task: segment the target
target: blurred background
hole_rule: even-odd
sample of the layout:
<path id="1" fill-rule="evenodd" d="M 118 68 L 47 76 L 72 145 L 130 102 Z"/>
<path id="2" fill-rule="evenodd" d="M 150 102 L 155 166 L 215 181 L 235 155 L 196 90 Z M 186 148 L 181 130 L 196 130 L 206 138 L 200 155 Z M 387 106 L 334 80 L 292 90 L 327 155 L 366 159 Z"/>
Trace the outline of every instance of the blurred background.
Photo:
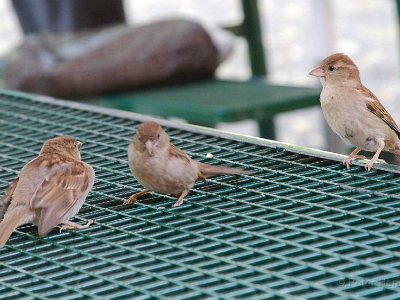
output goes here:
<path id="1" fill-rule="evenodd" d="M 396 2 L 392 0 L 284 0 L 258 0 L 263 38 L 268 66 L 268 77 L 278 84 L 286 84 L 318 86 L 320 82 L 307 74 L 325 57 L 335 52 L 343 52 L 349 55 L 359 67 L 364 84 L 373 91 L 392 114 L 396 121 L 400 123 L 400 108 L 399 45 L 400 39 Z M 143 1 L 125 0 L 124 5 L 127 23 L 138 25 L 162 19 L 180 16 L 216 25 L 227 25 L 237 23 L 242 17 L 240 1 L 226 0 L 149 0 Z M 294 144 L 321 149 L 327 149 L 323 117 L 319 108 L 315 107 L 279 115 L 276 119 L 277 131 L 277 140 Z M 24 38 L 10 1 L 0 1 L 0 56 L 4 55 L 19 45 Z M 248 79 L 251 73 L 248 60 L 246 43 L 242 38 L 235 38 L 233 51 L 217 70 L 218 78 Z M 255 121 L 249 120 L 237 123 L 219 124 L 220 129 L 251 135 L 259 135 Z"/>

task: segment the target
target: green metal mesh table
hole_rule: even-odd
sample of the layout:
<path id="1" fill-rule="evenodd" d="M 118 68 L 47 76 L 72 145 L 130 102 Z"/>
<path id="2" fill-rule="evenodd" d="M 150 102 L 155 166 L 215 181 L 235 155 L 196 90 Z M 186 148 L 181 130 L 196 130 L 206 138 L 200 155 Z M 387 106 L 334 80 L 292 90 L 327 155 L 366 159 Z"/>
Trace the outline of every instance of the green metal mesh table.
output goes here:
<path id="1" fill-rule="evenodd" d="M 146 117 L 130 113 L 94 108 L 75 103 L 3 91 L 0 95 L 0 192 L 4 192 L 8 184 L 26 162 L 37 154 L 44 140 L 62 134 L 73 135 L 83 142 L 83 159 L 93 165 L 97 175 L 94 188 L 75 220 L 81 222 L 93 217 L 96 223 L 86 230 L 59 233 L 55 228 L 46 238 L 38 238 L 33 224 L 20 227 L 0 252 L 0 299 L 240 299 L 400 299 L 400 200 L 400 180 L 398 167 L 388 165 L 366 172 L 361 165 L 346 169 L 338 162 L 343 156 L 258 139 L 231 135 L 199 127 L 162 122 L 173 142 L 196 159 L 207 162 L 251 169 L 255 174 L 238 177 L 221 176 L 197 183 L 182 207 L 172 208 L 174 197 L 153 193 L 132 206 L 123 206 L 121 201 L 142 188 L 130 174 L 127 164 L 126 149 L 136 125 Z M 211 161 L 204 156 L 210 152 L 215 156 Z"/>

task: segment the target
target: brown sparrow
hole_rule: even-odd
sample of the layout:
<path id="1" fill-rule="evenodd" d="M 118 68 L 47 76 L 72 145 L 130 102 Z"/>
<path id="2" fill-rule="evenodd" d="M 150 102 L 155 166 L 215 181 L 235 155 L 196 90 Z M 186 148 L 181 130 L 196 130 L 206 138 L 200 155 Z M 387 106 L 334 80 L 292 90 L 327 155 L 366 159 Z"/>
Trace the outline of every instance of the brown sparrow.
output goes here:
<path id="1" fill-rule="evenodd" d="M 180 195 L 173 207 L 183 204 L 184 198 L 193 187 L 196 180 L 205 180 L 207 177 L 224 174 L 249 174 L 250 172 L 240 169 L 204 164 L 192 159 L 183 151 L 171 143 L 169 137 L 159 124 L 155 122 L 146 122 L 139 125 L 137 129 L 134 137 L 128 148 L 128 160 L 131 171 L 135 178 L 144 186 L 144 190 L 133 195 L 123 203 L 126 205 L 135 202 L 139 196 L 142 196 L 150 191 L 154 191 L 158 193 Z"/>
<path id="2" fill-rule="evenodd" d="M 320 97 L 322 111 L 327 122 L 334 132 L 339 135 L 342 139 L 357 147 L 342 163 L 349 168 L 353 160 L 358 159 L 365 159 L 365 157 L 357 154 L 362 150 L 376 152 L 365 168 L 370 171 L 376 161 L 386 163 L 382 160 L 378 159 L 382 149 L 400 156 L 400 133 L 399 128 L 393 119 L 374 94 L 361 83 L 359 70 L 352 60 L 348 56 L 341 53 L 337 53 L 330 56 L 323 60 L 320 65 L 308 74 L 319 77 L 323 88 Z"/>
<path id="3" fill-rule="evenodd" d="M 5 215 L 0 224 L 0 247 L 4 246 L 14 230 L 22 224 L 31 223 L 38 225 L 39 236 L 45 236 L 56 224 L 63 223 L 62 229 L 79 229 L 87 227 L 94 222 L 90 219 L 86 225 L 79 225 L 68 220 L 78 213 L 94 183 L 95 175 L 93 168 L 86 163 L 81 161 L 80 148 L 82 144 L 71 137 L 56 137 L 45 142 L 38 156 L 24 166 L 17 177 L 9 186 L 2 200 L 3 210 L 0 215 Z"/>

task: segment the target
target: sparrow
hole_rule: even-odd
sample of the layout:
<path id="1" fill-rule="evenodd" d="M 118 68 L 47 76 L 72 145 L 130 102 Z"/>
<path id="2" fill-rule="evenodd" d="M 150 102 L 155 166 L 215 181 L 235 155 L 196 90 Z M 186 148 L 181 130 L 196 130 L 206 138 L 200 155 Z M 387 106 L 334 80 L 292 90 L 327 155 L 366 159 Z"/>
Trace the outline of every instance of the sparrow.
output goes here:
<path id="1" fill-rule="evenodd" d="M 46 141 L 42 147 L 38 156 L 26 164 L 21 170 L 18 176 L 10 184 L 1 201 L 2 205 L 0 229 L 0 247 L 4 246 L 14 230 L 20 225 L 31 223 L 38 225 L 38 233 L 41 237 L 47 235 L 53 227 L 61 223 L 61 230 L 68 229 L 79 229 L 86 228 L 92 224 L 94 220 L 89 220 L 86 225 L 81 225 L 68 220 L 78 213 L 94 183 L 95 175 L 93 168 L 81 160 L 80 150 L 82 143 L 71 137 L 61 136 Z"/>
<path id="2" fill-rule="evenodd" d="M 251 172 L 240 169 L 205 164 L 192 159 L 183 151 L 171 143 L 168 135 L 158 123 L 151 121 L 142 123 L 138 127 L 131 143 L 128 148 L 128 159 L 130 169 L 133 175 L 143 186 L 144 190 L 132 195 L 130 198 L 124 201 L 125 205 L 133 203 L 141 196 L 151 191 L 163 194 L 167 194 L 180 195 L 173 207 L 180 206 L 184 201 L 185 197 L 193 187 L 197 180 L 204 180 L 208 177 L 225 174 L 250 174 Z"/>
<path id="3" fill-rule="evenodd" d="M 370 170 L 376 162 L 386 163 L 378 157 L 382 151 L 387 151 L 400 156 L 400 130 L 393 118 L 373 93 L 362 84 L 359 70 L 355 64 L 347 55 L 340 53 L 336 53 L 323 60 L 318 67 L 312 70 L 309 74 L 320 78 L 321 83 L 323 87 L 320 96 L 320 101 L 323 114 L 331 129 L 345 141 L 355 146 L 355 150 L 342 162 L 348 169 L 355 159 L 365 159 L 365 157 L 357 154 L 362 150 L 370 151 L 375 153 L 369 163 L 365 166 L 366 170 Z"/>

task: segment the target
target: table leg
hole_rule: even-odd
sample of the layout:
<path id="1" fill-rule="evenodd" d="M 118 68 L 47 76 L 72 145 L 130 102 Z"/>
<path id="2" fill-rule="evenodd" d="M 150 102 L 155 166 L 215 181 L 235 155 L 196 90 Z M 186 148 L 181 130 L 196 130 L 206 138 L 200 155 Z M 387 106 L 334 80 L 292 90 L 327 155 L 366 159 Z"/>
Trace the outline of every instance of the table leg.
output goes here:
<path id="1" fill-rule="evenodd" d="M 258 122 L 260 137 L 269 139 L 274 140 L 276 139 L 275 131 L 275 127 L 273 118 L 270 118 L 266 119 L 259 119 Z"/>

